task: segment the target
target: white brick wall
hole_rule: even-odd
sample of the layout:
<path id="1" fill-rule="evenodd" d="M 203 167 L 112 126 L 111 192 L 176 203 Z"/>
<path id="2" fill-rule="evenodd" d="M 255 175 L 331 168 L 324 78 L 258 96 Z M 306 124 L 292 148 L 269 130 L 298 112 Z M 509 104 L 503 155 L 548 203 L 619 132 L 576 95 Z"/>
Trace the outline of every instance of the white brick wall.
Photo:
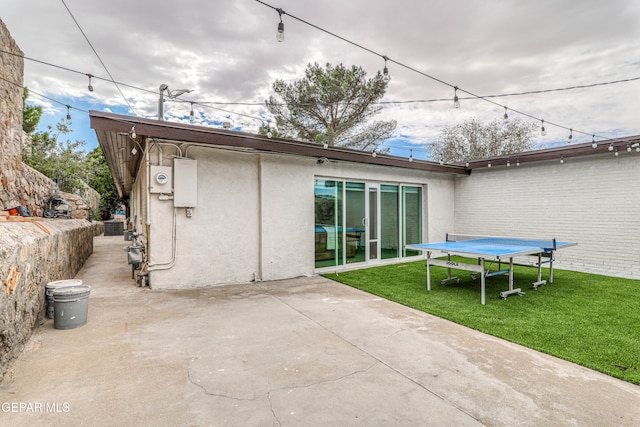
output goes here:
<path id="1" fill-rule="evenodd" d="M 455 231 L 459 233 L 546 238 L 578 242 L 578 246 L 557 251 L 557 267 L 578 271 L 640 279 L 640 154 L 623 152 L 617 157 L 607 155 L 565 159 L 564 165 L 554 161 L 517 166 L 476 169 L 469 177 L 457 177 L 455 184 Z"/>

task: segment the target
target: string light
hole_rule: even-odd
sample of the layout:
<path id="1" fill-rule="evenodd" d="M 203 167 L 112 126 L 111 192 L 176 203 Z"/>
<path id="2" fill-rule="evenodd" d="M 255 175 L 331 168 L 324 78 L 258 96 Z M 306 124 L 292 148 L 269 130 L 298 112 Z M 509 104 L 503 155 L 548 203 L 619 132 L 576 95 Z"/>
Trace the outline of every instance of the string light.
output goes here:
<path id="1" fill-rule="evenodd" d="M 546 135 L 546 131 L 544 125 L 544 119 L 542 119 L 541 122 L 542 123 L 540 133 L 541 131 L 541 135 L 544 136 Z"/>
<path id="2" fill-rule="evenodd" d="M 456 86 L 454 86 L 454 107 L 456 108 L 460 108 L 460 104 L 458 94 L 457 96 L 458 87 Z"/>
<path id="3" fill-rule="evenodd" d="M 511 163 L 510 164 L 510 160 L 508 157 L 506 165 L 508 167 L 510 167 Z"/>
<path id="4" fill-rule="evenodd" d="M 377 154 L 374 150 L 372 153 L 372 157 L 374 157 L 374 159 L 377 155 Z"/>
<path id="5" fill-rule="evenodd" d="M 413 162 L 413 153 L 412 155 L 413 149 L 410 149 L 410 151 L 409 162 Z"/>
<path id="6" fill-rule="evenodd" d="M 87 75 L 89 79 L 88 88 L 89 91 L 92 92 L 94 91 L 91 80 L 93 76 L 92 74 L 85 74 Z"/>
<path id="7" fill-rule="evenodd" d="M 467 160 L 465 164 L 465 168 L 466 166 L 468 168 L 470 164 L 468 160 Z"/>
<path id="8" fill-rule="evenodd" d="M 276 40 L 279 42 L 283 42 L 284 40 L 284 24 L 282 20 L 282 14 L 286 14 L 284 10 L 280 8 L 275 9 L 279 14 L 280 22 L 278 23 L 276 36 Z"/>
<path id="9" fill-rule="evenodd" d="M 614 146 L 613 143 L 610 143 L 609 148 L 608 146 L 608 151 L 612 152 L 614 150 Z"/>
<path id="10" fill-rule="evenodd" d="M 391 77 L 390 77 L 387 65 L 388 57 L 383 55 L 382 58 L 384 59 L 385 63 L 383 70 L 383 80 L 386 84 L 387 83 L 391 80 Z"/>
<path id="11" fill-rule="evenodd" d="M 516 161 L 516 166 L 519 167 L 520 165 L 519 159 L 517 156 Z"/>
<path id="12" fill-rule="evenodd" d="M 189 119 L 192 124 L 195 120 L 195 117 L 193 107 L 193 102 L 189 103 L 191 104 L 190 116 Z"/>
<path id="13" fill-rule="evenodd" d="M 69 123 L 71 123 L 72 119 L 70 113 L 71 106 L 70 105 L 66 105 L 67 110 L 66 121 Z"/>
<path id="14" fill-rule="evenodd" d="M 487 167 L 490 168 L 492 167 L 491 161 L 488 161 L 488 163 Z"/>
<path id="15" fill-rule="evenodd" d="M 595 140 L 595 134 L 593 134 L 592 137 L 592 143 L 591 145 L 593 149 L 597 148 L 597 144 Z"/>
<path id="16" fill-rule="evenodd" d="M 627 144 L 626 147 L 627 152 L 631 152 L 632 150 L 631 145 L 629 144 Z"/>
<path id="17" fill-rule="evenodd" d="M 614 154 L 616 157 L 619 156 L 618 148 L 616 147 L 615 146 L 615 150 Z"/>
<path id="18" fill-rule="evenodd" d="M 564 157 L 565 156 L 561 155 L 560 163 L 563 164 L 564 162 Z"/>
<path id="19" fill-rule="evenodd" d="M 634 143 L 634 144 L 630 146 L 633 148 L 635 148 L 636 152 L 640 152 L 640 143 Z"/>
<path id="20" fill-rule="evenodd" d="M 135 129 L 135 125 L 131 127 L 130 134 L 132 139 L 136 139 L 137 135 Z"/>
<path id="21" fill-rule="evenodd" d="M 506 120 L 508 119 L 507 108 L 508 107 L 504 106 L 504 110 L 505 110 L 504 114 L 503 119 Z"/>
<path id="22" fill-rule="evenodd" d="M 568 137 L 567 143 L 571 143 L 573 137 L 572 133 L 573 131 L 574 130 L 570 129 L 570 133 Z"/>

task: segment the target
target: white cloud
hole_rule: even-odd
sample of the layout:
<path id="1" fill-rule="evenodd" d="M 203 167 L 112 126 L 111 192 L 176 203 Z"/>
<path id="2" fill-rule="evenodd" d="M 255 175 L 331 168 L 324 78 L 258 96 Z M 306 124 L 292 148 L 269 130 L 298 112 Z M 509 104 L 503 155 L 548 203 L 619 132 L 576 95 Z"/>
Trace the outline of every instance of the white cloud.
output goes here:
<path id="1" fill-rule="evenodd" d="M 159 84 L 195 90 L 184 99 L 199 101 L 234 102 L 264 102 L 275 78 L 292 79 L 300 77 L 309 61 L 362 65 L 371 76 L 385 65 L 380 57 L 295 20 L 291 14 L 393 59 L 388 65 L 392 79 L 385 99 L 396 101 L 418 99 L 453 98 L 452 88 L 401 66 L 408 66 L 474 94 L 485 95 L 564 87 L 640 76 L 637 42 L 640 37 L 640 3 L 634 0 L 599 1 L 549 0 L 526 2 L 499 0 L 468 2 L 402 0 L 395 2 L 368 0 L 305 2 L 282 0 L 272 6 L 284 8 L 285 42 L 276 43 L 277 12 L 256 2 L 234 0 L 165 2 L 113 0 L 109 2 L 65 1 L 116 80 L 151 92 L 120 87 L 139 115 L 155 117 Z M 42 0 L 0 0 L 1 17 L 26 56 L 82 72 L 78 74 L 25 60 L 25 85 L 52 98 L 89 100 L 99 109 L 127 106 L 113 84 L 93 79 L 94 92 L 88 94 L 86 73 L 107 78 L 105 71 L 61 2 Z M 600 87 L 526 96 L 491 99 L 499 104 L 566 127 L 607 137 L 639 133 L 640 81 Z M 487 121 L 502 115 L 504 109 L 483 101 L 463 100 L 461 109 L 456 110 L 447 102 L 386 105 L 380 118 L 398 120 L 398 133 L 416 145 L 434 140 L 442 128 L 474 116 Z M 230 105 L 219 108 L 259 116 L 265 112 L 261 107 Z M 164 110 L 173 117 L 188 115 L 189 104 L 170 104 Z M 550 126 L 545 143 L 565 138 L 566 130 Z M 259 123 L 242 116 L 232 116 L 233 122 L 254 131 Z M 210 120 L 221 120 L 229 113 L 201 108 Z M 590 140 L 589 136 L 576 134 L 575 141 Z"/>

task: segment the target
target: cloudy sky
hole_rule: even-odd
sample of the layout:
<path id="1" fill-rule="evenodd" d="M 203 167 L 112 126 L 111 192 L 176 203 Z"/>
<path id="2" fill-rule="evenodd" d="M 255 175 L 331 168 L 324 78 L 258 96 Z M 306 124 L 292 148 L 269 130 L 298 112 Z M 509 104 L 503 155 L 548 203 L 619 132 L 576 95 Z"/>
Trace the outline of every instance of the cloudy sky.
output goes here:
<path id="1" fill-rule="evenodd" d="M 229 120 L 234 128 L 254 133 L 268 113 L 261 105 L 271 92 L 271 83 L 277 78 L 293 80 L 301 77 L 307 64 L 313 62 L 362 66 L 371 77 L 385 66 L 381 55 L 387 55 L 391 79 L 384 101 L 380 119 L 397 119 L 398 127 L 390 144 L 393 154 L 408 156 L 412 146 L 414 157 L 424 157 L 424 147 L 437 138 L 441 130 L 475 116 L 486 122 L 503 116 L 506 105 L 510 117 L 536 122 L 544 118 L 547 135 L 537 141 L 546 145 L 565 143 L 571 127 L 575 142 L 590 142 L 593 134 L 605 138 L 640 134 L 640 2 L 636 0 L 456 0 L 264 0 L 268 5 L 284 9 L 285 41 L 279 44 L 274 37 L 279 20 L 277 11 L 254 0 L 0 0 L 0 15 L 26 57 L 69 69 L 65 70 L 26 59 L 24 84 L 32 91 L 53 98 L 61 104 L 32 95 L 30 101 L 45 107 L 44 125 L 66 118 L 66 104 L 71 105 L 74 133 L 67 138 L 86 140 L 88 150 L 97 144 L 85 110 L 96 109 L 153 118 L 157 117 L 158 87 L 166 83 L 170 89 L 193 89 L 181 99 L 209 105 L 195 105 L 198 123 L 216 125 Z M 165 102 L 165 120 L 188 122 L 190 103 Z M 634 80 L 585 88 L 489 98 L 498 105 L 479 99 L 466 99 L 470 94 L 487 96 L 556 89 L 626 80 Z M 93 92 L 88 92 L 88 73 L 110 81 L 109 75 L 74 21 L 74 17 L 115 80 L 121 83 L 122 96 L 113 83 L 97 78 L 92 79 Z M 461 109 L 453 108 L 453 86 L 460 87 Z M 307 24 L 315 25 L 363 47 L 355 46 Z"/>

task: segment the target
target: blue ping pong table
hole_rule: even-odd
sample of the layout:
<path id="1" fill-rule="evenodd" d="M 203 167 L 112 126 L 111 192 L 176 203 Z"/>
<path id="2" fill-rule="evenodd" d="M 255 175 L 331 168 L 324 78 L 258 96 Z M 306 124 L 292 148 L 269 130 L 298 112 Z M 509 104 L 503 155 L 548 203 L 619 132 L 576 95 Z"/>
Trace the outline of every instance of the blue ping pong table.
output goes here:
<path id="1" fill-rule="evenodd" d="M 448 268 L 448 278 L 441 281 L 443 285 L 452 280 L 459 282 L 459 278 L 451 276 L 451 269 L 470 271 L 475 279 L 474 273 L 480 274 L 481 284 L 481 303 L 485 305 L 485 278 L 505 274 L 509 274 L 509 290 L 500 293 L 501 298 L 505 299 L 512 294 L 525 295 L 520 288 L 513 288 L 513 257 L 528 256 L 537 256 L 537 263 L 528 266 L 538 267 L 538 280 L 532 284 L 534 289 L 548 282 L 542 279 L 542 265 L 549 263 L 549 283 L 553 283 L 553 265 L 556 250 L 576 245 L 578 243 L 553 240 L 464 235 L 447 233 L 445 242 L 416 244 L 406 245 L 407 249 L 422 251 L 426 252 L 427 290 L 431 291 L 431 282 L 430 269 L 431 265 L 444 267 Z M 477 258 L 477 264 L 471 264 L 451 260 L 452 255 Z M 485 265 L 487 260 L 498 262 L 498 271 L 491 271 Z M 431 258 L 432 252 L 439 252 L 447 254 L 447 260 Z M 502 269 L 502 263 L 508 259 L 508 268 Z"/>

